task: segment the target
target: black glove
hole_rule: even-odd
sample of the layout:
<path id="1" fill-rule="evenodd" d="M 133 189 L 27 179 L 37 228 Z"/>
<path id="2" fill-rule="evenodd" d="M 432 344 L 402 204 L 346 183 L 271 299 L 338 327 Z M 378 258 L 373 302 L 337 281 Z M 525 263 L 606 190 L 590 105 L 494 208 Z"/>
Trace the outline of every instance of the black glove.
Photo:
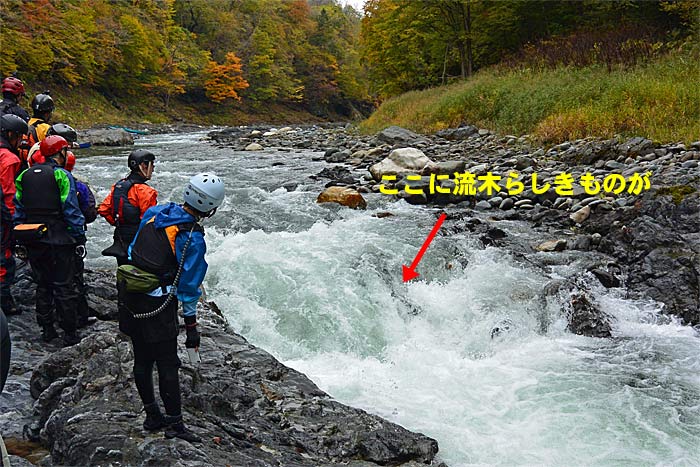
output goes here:
<path id="1" fill-rule="evenodd" d="M 76 237 L 75 238 L 78 245 L 85 245 L 86 243 L 86 237 L 85 235 L 81 235 Z"/>
<path id="2" fill-rule="evenodd" d="M 198 348 L 200 345 L 200 337 L 199 333 L 197 329 L 196 316 L 185 316 L 186 336 L 186 340 L 185 344 L 186 348 Z"/>

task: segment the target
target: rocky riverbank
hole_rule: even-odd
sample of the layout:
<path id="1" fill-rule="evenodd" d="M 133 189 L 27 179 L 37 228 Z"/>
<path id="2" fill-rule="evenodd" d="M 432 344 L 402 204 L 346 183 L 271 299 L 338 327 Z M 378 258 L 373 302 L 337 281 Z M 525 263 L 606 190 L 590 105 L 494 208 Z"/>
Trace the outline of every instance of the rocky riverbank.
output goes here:
<path id="1" fill-rule="evenodd" d="M 13 341 L 13 355 L 9 380 L 0 402 L 0 431 L 11 453 L 23 456 L 12 458 L 12 465 L 30 465 L 28 461 L 44 466 L 65 465 L 166 465 L 193 466 L 225 465 L 240 466 L 353 466 L 394 465 L 413 466 L 430 464 L 438 450 L 437 442 L 363 411 L 343 405 L 333 400 L 304 375 L 281 364 L 265 351 L 255 347 L 234 332 L 213 303 L 200 304 L 199 317 L 204 364 L 197 367 L 190 365 L 181 343 L 181 381 L 184 417 L 190 428 L 204 440 L 194 446 L 180 439 L 167 440 L 162 433 L 146 433 L 141 428 L 144 416 L 132 377 L 133 356 L 128 339 L 120 333 L 114 320 L 116 312 L 113 272 L 88 270 L 87 281 L 91 288 L 90 305 L 100 319 L 80 332 L 85 337 L 75 346 L 60 349 L 58 339 L 49 344 L 41 342 L 30 304 L 33 300 L 28 268 L 22 267 L 15 291 L 25 313 L 10 318 L 10 330 Z"/>
<path id="2" fill-rule="evenodd" d="M 468 126 L 441 131 L 434 135 L 419 135 L 398 127 L 392 127 L 372 136 L 355 135 L 344 126 L 277 128 L 261 127 L 233 128 L 210 133 L 210 138 L 218 145 L 247 151 L 307 149 L 316 151 L 330 165 L 312 178 L 328 179 L 327 186 L 342 186 L 361 193 L 379 193 L 383 175 L 396 175 L 396 180 L 383 182 L 388 189 L 397 188 L 395 199 L 445 209 L 449 216 L 444 232 L 470 230 L 486 245 L 501 246 L 547 272 L 557 265 L 568 264 L 586 252 L 585 276 L 551 283 L 542 290 L 543 297 L 566 292 L 569 296 L 567 313 L 572 332 L 603 337 L 610 335 L 610 317 L 598 309 L 585 288 L 592 277 L 606 287 L 623 287 L 630 297 L 651 299 L 664 304 L 664 313 L 681 317 L 689 325 L 700 324 L 700 168 L 700 141 L 687 145 L 682 143 L 658 144 L 642 137 L 604 140 L 589 138 L 545 148 L 532 142 L 527 136 L 496 135 L 487 130 Z M 475 196 L 455 195 L 455 172 L 469 172 L 478 177 L 491 173 L 500 177 L 498 193 L 477 192 Z M 589 172 L 600 184 L 611 175 L 625 179 L 625 187 L 608 186 L 610 194 L 601 188 L 597 194 L 588 193 L 578 181 Z M 499 226 L 499 221 L 526 221 L 538 243 L 524 242 Z M 556 192 L 557 180 L 564 173 L 570 174 L 573 181 L 570 194 L 563 195 Z M 516 195 L 508 195 L 508 175 L 515 172 L 525 187 Z M 647 173 L 649 184 L 637 192 L 630 182 L 635 173 L 642 179 Z M 430 185 L 436 181 L 444 193 L 430 193 Z M 532 174 L 537 174 L 537 187 L 532 187 Z M 543 193 L 540 189 L 547 183 L 552 187 Z M 364 205 L 354 197 L 354 207 Z M 343 197 L 350 199 L 348 190 L 343 190 Z M 407 184 L 415 192 L 407 194 Z"/>

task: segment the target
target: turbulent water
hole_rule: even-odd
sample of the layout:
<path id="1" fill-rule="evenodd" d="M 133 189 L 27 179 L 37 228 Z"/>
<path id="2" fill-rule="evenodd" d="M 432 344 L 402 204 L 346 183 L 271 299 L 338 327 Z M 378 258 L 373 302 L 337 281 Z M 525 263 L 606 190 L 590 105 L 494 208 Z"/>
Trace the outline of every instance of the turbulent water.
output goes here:
<path id="1" fill-rule="evenodd" d="M 308 178 L 328 165 L 313 161 L 309 151 L 238 152 L 214 147 L 200 140 L 206 133 L 148 136 L 136 142 L 158 154 L 153 183 L 162 201 L 181 201 L 181 186 L 195 172 L 212 170 L 226 179 L 227 199 L 215 217 L 206 221 L 209 270 L 205 283 L 207 298 L 216 301 L 236 330 L 292 368 L 302 371 L 335 398 L 437 439 L 440 446 L 439 458 L 452 467 L 470 465 L 700 465 L 700 339 L 692 329 L 660 315 L 657 303 L 627 300 L 622 290 L 595 289 L 594 295 L 615 320 L 613 339 L 586 338 L 570 334 L 556 302 L 544 309 L 536 297 L 548 279 L 539 270 L 517 261 L 500 248 L 483 248 L 467 234 L 436 237 L 418 269 L 422 277 L 406 285 L 401 282 L 401 264 L 409 264 L 437 219 L 431 209 L 392 202 L 384 195 L 368 195 L 368 211 L 358 211 L 314 203 L 325 182 Z M 74 174 L 89 180 L 101 201 L 116 178 L 124 173 L 127 149 L 99 149 L 80 154 Z M 112 266 L 113 260 L 98 255 L 111 241 L 111 227 L 99 219 L 89 230 L 90 256 L 87 267 Z M 511 330 L 492 339 L 491 329 L 508 321 Z M 565 277 L 576 270 L 576 261 L 557 272 Z M 543 315 L 552 323 L 545 333 L 540 330 Z M 382 211 L 392 211 L 392 218 L 372 217 Z M 299 184 L 293 192 L 281 187 L 288 182 Z"/>

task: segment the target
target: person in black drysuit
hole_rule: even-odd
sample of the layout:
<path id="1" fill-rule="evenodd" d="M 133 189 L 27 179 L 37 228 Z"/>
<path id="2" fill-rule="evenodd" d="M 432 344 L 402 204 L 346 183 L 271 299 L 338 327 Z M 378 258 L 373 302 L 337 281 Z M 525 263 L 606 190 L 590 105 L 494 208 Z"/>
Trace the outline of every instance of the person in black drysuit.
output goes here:
<path id="1" fill-rule="evenodd" d="M 27 242 L 26 246 L 29 263 L 37 282 L 36 297 L 36 308 L 37 322 L 42 328 L 42 339 L 47 343 L 58 336 L 54 326 L 55 317 L 51 306 L 55 300 L 59 324 L 64 331 L 63 344 L 68 347 L 81 341 L 76 331 L 78 295 L 74 279 L 76 247 L 85 245 L 84 225 L 86 220 L 80 210 L 74 180 L 71 174 L 63 168 L 69 143 L 59 135 L 53 135 L 45 138 L 40 144 L 40 151 L 45 158 L 44 162 L 24 171 L 16 180 L 14 224 L 44 224 L 49 228 L 45 236 Z"/>
<path id="2" fill-rule="evenodd" d="M 0 116 L 6 114 L 13 114 L 18 116 L 26 122 L 29 122 L 30 117 L 27 111 L 19 105 L 19 100 L 26 95 L 24 85 L 20 79 L 13 77 L 7 77 L 2 82 L 2 86 L 1 86 L 3 98 L 0 102 Z"/>

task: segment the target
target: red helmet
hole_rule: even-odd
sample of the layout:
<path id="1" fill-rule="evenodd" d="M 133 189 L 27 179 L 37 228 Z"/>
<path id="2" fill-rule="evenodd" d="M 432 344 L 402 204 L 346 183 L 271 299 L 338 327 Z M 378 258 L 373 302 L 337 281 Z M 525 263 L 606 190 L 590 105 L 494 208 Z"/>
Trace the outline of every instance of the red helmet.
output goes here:
<path id="1" fill-rule="evenodd" d="M 5 92 L 13 94 L 17 96 L 25 95 L 25 89 L 23 83 L 20 79 L 13 77 L 8 77 L 3 80 L 2 85 L 2 92 L 5 93 Z"/>
<path id="2" fill-rule="evenodd" d="M 42 154 L 46 159 L 52 157 L 64 149 L 69 147 L 68 142 L 62 137 L 58 135 L 51 135 L 42 140 L 40 144 L 40 150 Z"/>
<path id="3" fill-rule="evenodd" d="M 67 151 L 65 164 L 64 165 L 64 169 L 71 171 L 73 170 L 76 161 L 76 157 L 72 151 Z"/>

